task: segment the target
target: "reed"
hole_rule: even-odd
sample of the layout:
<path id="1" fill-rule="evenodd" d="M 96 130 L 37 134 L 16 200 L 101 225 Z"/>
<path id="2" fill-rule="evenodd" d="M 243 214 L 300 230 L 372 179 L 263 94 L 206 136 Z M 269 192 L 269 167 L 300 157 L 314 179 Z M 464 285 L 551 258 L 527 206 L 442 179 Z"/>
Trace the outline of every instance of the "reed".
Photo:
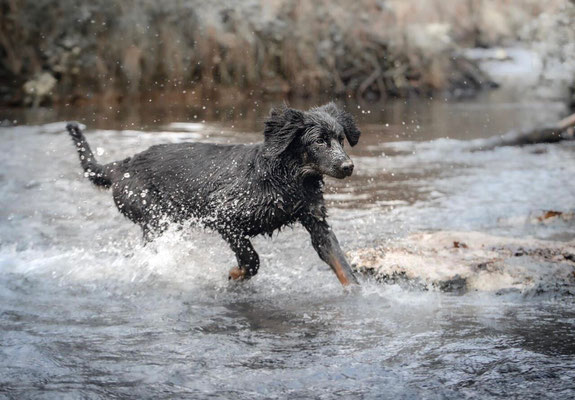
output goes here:
<path id="1" fill-rule="evenodd" d="M 475 91 L 488 81 L 472 63 L 457 54 L 461 47 L 498 45 L 519 39 L 520 27 L 543 12 L 558 12 L 567 0 L 551 0 L 544 2 L 533 0 L 502 1 L 494 0 L 350 0 L 255 0 L 240 2 L 184 0 L 167 2 L 151 0 L 59 0 L 0 0 L 0 79 L 0 101 L 15 103 L 30 101 L 23 89 L 24 84 L 47 72 L 56 78 L 54 87 L 42 101 L 67 101 L 97 97 L 116 101 L 129 96 L 149 96 L 160 91 L 181 91 L 194 89 L 211 92 L 229 88 L 245 93 L 266 93 L 296 96 L 343 95 L 373 99 L 389 96 L 408 96 L 412 94 L 428 94 L 438 90 L 457 91 Z"/>

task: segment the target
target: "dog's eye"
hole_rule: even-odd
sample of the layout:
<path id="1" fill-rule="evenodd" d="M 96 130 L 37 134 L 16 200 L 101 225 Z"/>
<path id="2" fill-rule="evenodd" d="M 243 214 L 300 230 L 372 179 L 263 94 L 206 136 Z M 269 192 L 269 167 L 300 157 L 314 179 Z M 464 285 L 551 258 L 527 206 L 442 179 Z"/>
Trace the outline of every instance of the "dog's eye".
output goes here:
<path id="1" fill-rule="evenodd" d="M 323 138 L 319 138 L 315 140 L 315 143 L 318 144 L 324 144 L 326 143 L 324 139 Z"/>

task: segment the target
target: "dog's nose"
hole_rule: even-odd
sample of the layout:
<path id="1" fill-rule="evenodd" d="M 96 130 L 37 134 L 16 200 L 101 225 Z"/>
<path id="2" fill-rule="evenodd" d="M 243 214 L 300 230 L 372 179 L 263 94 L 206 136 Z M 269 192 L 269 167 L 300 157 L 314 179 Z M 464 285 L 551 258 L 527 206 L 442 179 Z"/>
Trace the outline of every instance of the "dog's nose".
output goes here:
<path id="1" fill-rule="evenodd" d="M 343 162 L 340 167 L 342 172 L 347 176 L 349 176 L 352 174 L 354 167 L 354 165 L 352 161 L 350 160 Z"/>

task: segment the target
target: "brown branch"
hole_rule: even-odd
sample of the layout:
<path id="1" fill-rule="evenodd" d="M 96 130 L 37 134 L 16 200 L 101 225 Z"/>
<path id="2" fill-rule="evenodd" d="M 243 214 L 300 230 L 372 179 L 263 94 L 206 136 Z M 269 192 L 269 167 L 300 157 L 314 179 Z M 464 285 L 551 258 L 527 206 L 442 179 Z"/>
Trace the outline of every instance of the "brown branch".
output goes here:
<path id="1" fill-rule="evenodd" d="M 472 151 L 485 150 L 490 150 L 497 147 L 508 146 L 519 146 L 543 143 L 554 143 L 565 140 L 571 140 L 575 139 L 572 127 L 575 127 L 575 114 L 572 114 L 552 126 L 534 128 L 520 131 L 511 131 L 501 136 L 488 138 L 480 141 L 479 145 L 473 148 Z"/>

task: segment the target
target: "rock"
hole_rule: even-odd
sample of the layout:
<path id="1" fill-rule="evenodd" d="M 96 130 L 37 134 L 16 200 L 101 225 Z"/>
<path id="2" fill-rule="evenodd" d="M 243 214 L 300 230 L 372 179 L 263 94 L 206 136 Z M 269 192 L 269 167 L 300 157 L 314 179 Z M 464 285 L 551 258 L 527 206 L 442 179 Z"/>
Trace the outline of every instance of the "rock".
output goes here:
<path id="1" fill-rule="evenodd" d="M 448 280 L 444 281 L 438 281 L 437 286 L 441 291 L 446 292 L 463 293 L 467 291 L 467 278 L 462 277 L 456 274 L 454 277 Z"/>
<path id="2" fill-rule="evenodd" d="M 468 291 L 480 291 L 501 292 L 512 291 L 538 293 L 560 287 L 564 293 L 566 287 L 575 290 L 575 241 L 565 242 L 510 238 L 475 232 L 445 232 L 427 232 L 414 234 L 388 247 L 361 249 L 352 252 L 348 255 L 354 268 L 360 273 L 367 274 L 384 283 L 422 289 L 461 293 Z"/>

